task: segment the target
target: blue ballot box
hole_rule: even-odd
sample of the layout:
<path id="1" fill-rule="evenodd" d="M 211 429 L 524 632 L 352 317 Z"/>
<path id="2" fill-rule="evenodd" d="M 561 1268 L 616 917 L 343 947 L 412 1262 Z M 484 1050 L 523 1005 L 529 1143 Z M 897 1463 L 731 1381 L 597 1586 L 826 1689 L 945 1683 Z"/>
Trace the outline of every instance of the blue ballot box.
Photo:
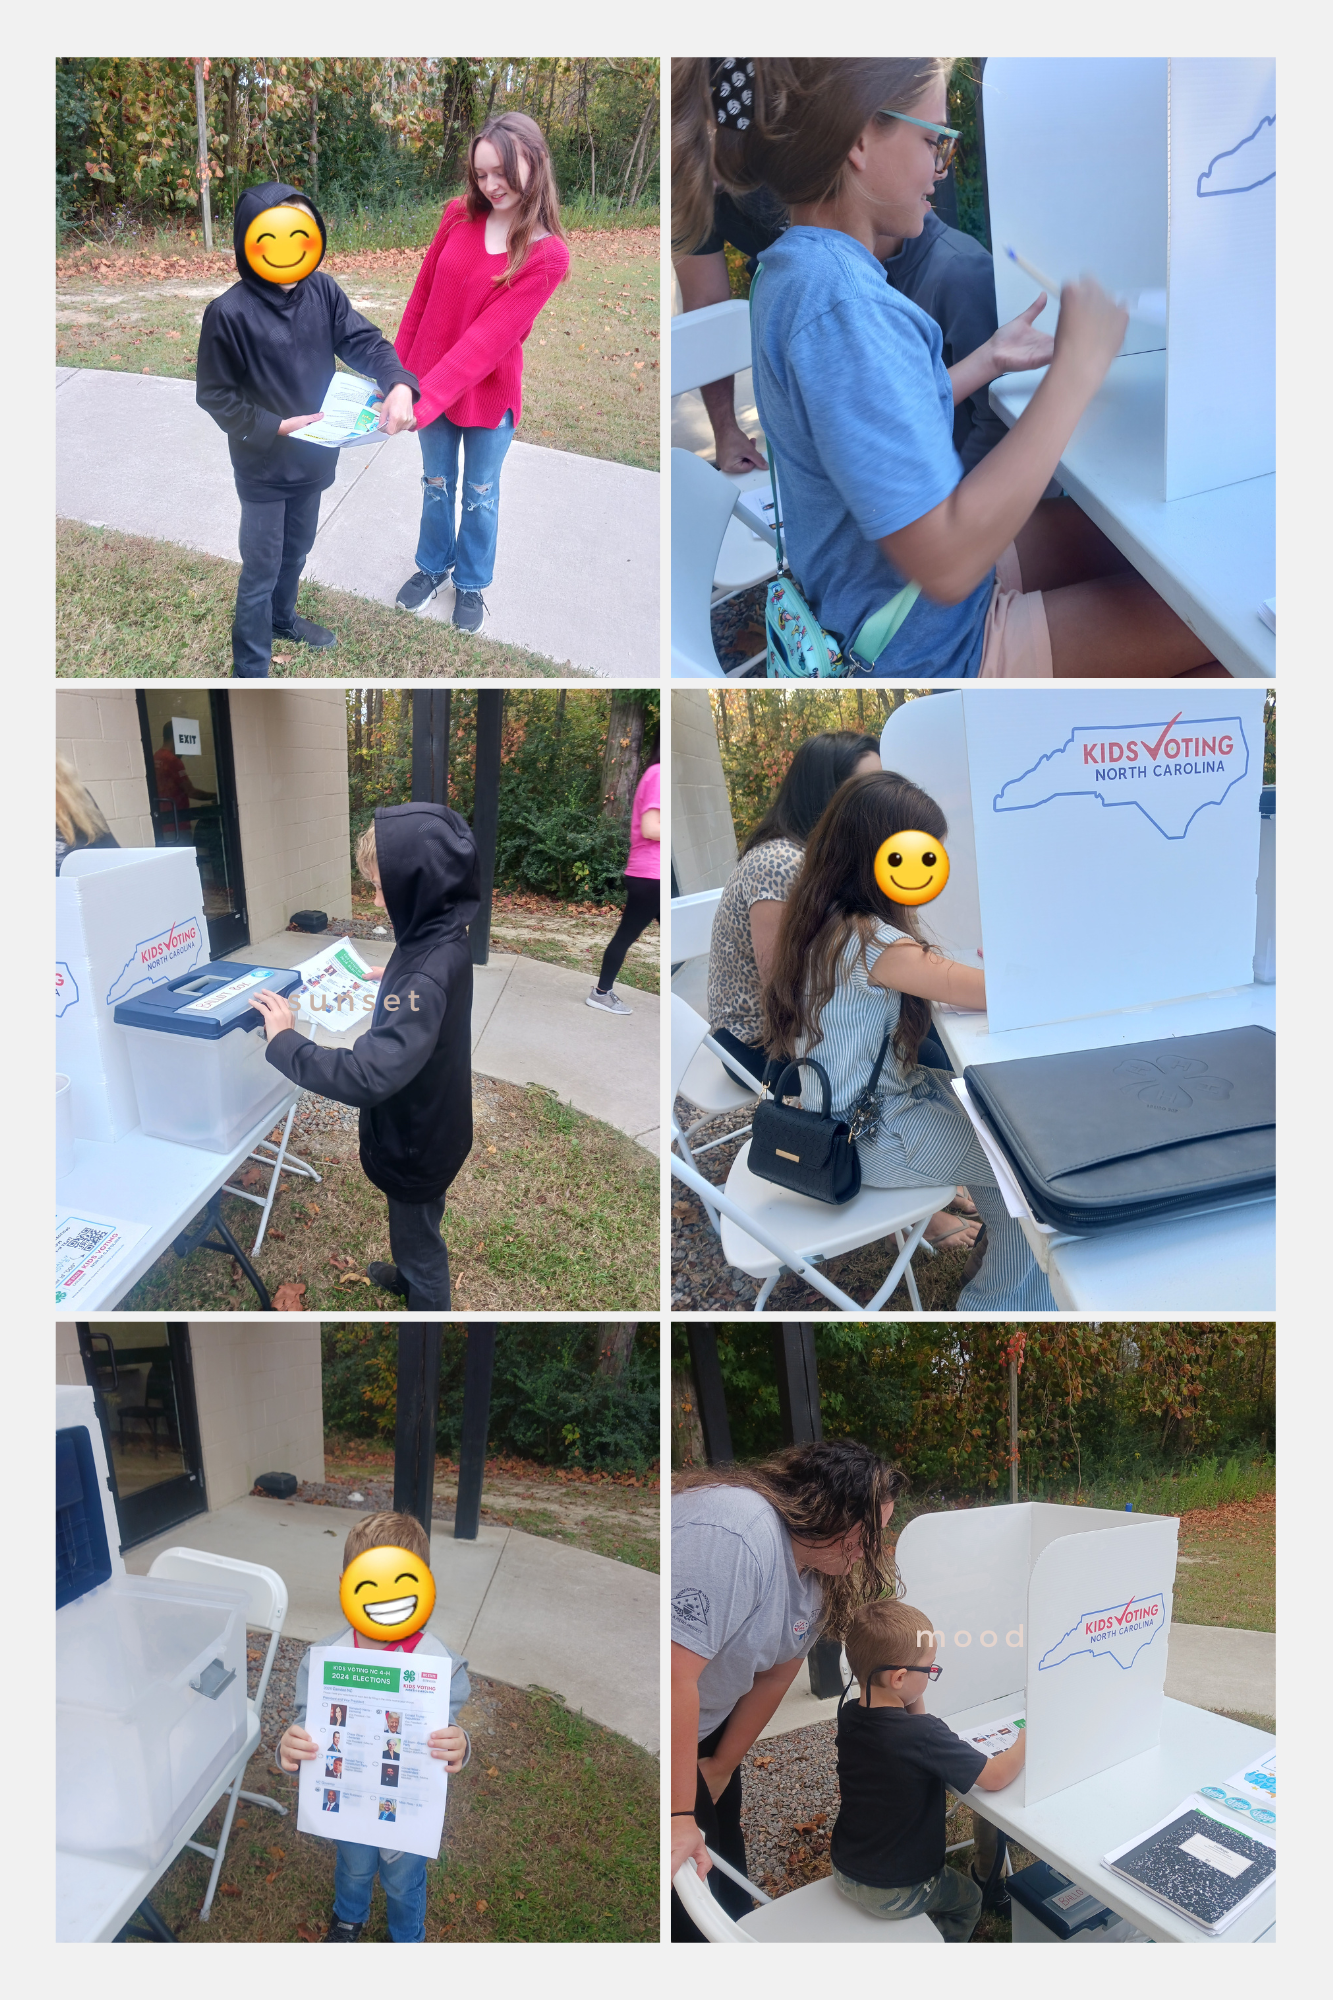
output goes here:
<path id="1" fill-rule="evenodd" d="M 287 997 L 301 984 L 298 971 L 223 959 L 116 1003 L 114 1021 L 126 1031 L 142 1129 L 147 1135 L 210 1151 L 224 1152 L 292 1091 L 289 1080 L 267 1062 L 261 1015 L 252 1004 L 255 993 L 264 989 Z"/>

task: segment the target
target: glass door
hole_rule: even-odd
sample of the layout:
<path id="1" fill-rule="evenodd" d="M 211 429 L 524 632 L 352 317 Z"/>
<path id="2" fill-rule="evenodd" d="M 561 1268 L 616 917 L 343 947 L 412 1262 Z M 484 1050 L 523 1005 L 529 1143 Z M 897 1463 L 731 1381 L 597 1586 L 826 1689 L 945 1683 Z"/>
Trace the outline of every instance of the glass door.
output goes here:
<path id="1" fill-rule="evenodd" d="M 155 1322 L 79 1322 L 77 1330 L 86 1379 L 94 1391 L 111 1473 L 123 1549 L 144 1541 L 207 1509 L 197 1424 L 188 1328 L 182 1324 Z"/>
<path id="2" fill-rule="evenodd" d="M 226 691 L 139 690 L 137 698 L 156 846 L 192 846 L 199 866 L 212 957 L 223 957 L 249 941 Z"/>

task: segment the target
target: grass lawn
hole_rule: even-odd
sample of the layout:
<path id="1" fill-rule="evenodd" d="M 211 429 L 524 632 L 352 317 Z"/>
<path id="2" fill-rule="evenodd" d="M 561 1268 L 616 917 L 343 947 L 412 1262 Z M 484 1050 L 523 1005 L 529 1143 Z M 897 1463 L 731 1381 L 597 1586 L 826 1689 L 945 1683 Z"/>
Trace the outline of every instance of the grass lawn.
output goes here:
<path id="1" fill-rule="evenodd" d="M 62 520 L 57 522 L 56 671 L 62 677 L 117 678 L 230 677 L 231 629 L 238 564 L 158 540 Z M 299 613 L 338 632 L 338 647 L 327 652 L 276 643 L 270 679 L 331 678 L 591 678 L 583 670 L 512 645 L 461 633 L 449 623 L 406 615 L 393 607 L 307 580 L 299 587 Z"/>
<path id="2" fill-rule="evenodd" d="M 1189 1512 L 1181 1517 L 1178 1562 L 1173 1617 L 1177 1622 L 1271 1632 L 1276 1630 L 1276 1496 L 1271 1494 L 1256 1500 Z"/>
<path id="3" fill-rule="evenodd" d="M 657 1160 L 618 1129 L 581 1115 L 538 1086 L 518 1087 L 473 1074 L 475 1144 L 449 1194 L 443 1230 L 450 1254 L 454 1311 L 657 1311 L 659 1284 Z M 355 1116 L 322 1100 L 305 1099 L 293 1127 L 292 1148 L 323 1175 L 321 1185 L 285 1178 L 257 1266 L 280 1311 L 327 1312 L 401 1311 L 401 1300 L 373 1288 L 364 1274 L 369 1261 L 389 1261 L 387 1204 L 359 1169 Z M 123 1311 L 173 1313 L 258 1311 L 256 1296 L 231 1258 L 200 1249 L 183 1260 L 167 1250 L 121 1302 Z M 228 1197 L 222 1207 L 230 1228 L 247 1251 L 259 1224 L 256 1206 Z M 255 1168 L 256 1187 L 267 1179 Z"/>
<path id="4" fill-rule="evenodd" d="M 537 320 L 524 349 L 523 414 L 518 435 L 523 441 L 654 470 L 659 468 L 660 294 L 659 231 L 643 227 L 571 230 L 569 275 Z M 108 369 L 193 380 L 201 319 L 208 302 L 236 281 L 234 259 L 174 240 L 168 254 L 106 255 L 93 248 L 57 262 L 56 361 L 61 366 Z M 393 339 L 439 214 L 423 215 L 420 245 L 330 254 L 324 266 L 347 291 L 355 307 Z"/>
<path id="5" fill-rule="evenodd" d="M 555 1696 L 472 1676 L 473 1696 L 459 1717 L 473 1739 L 472 1763 L 450 1785 L 440 1862 L 428 1864 L 427 1942 L 656 1941 L 658 1934 L 658 1764 L 637 1745 L 574 1714 Z M 243 1803 L 234 1824 L 219 1893 L 208 1925 L 197 1917 L 211 1863 L 186 1851 L 153 1889 L 153 1904 L 181 1942 L 322 1942 L 333 1908 L 334 1843 L 295 1830 L 296 1787 L 261 1750 L 248 1766 L 246 1789 L 277 1798 L 292 1809 L 285 1819 Z M 377 1885 L 365 1941 L 386 1940 L 384 1900 Z M 220 1828 L 219 1806 L 196 1836 L 211 1846 Z"/>
<path id="6" fill-rule="evenodd" d="M 592 981 L 599 971 L 604 948 L 618 926 L 622 911 L 616 906 L 564 900 L 527 891 L 496 891 L 493 898 L 491 940 L 494 950 L 541 959 L 582 973 Z M 615 985 L 656 994 L 660 992 L 661 942 L 660 926 L 651 926 L 631 947 Z M 364 884 L 353 878 L 352 914 L 378 923 L 382 918 Z"/>

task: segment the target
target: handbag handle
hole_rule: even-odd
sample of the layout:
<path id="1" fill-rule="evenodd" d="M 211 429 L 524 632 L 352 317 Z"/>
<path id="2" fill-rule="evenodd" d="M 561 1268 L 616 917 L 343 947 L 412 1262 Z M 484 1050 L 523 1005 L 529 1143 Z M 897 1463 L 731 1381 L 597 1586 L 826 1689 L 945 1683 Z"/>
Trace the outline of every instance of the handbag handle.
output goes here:
<path id="1" fill-rule="evenodd" d="M 790 1060 L 781 1072 L 772 1088 L 773 1102 L 779 1102 L 786 1093 L 788 1077 L 794 1078 L 793 1089 L 799 1088 L 799 1070 L 803 1067 L 808 1067 L 814 1071 L 821 1083 L 823 1102 L 819 1115 L 826 1119 L 830 1117 L 832 1096 L 830 1078 L 822 1065 L 807 1056 Z"/>

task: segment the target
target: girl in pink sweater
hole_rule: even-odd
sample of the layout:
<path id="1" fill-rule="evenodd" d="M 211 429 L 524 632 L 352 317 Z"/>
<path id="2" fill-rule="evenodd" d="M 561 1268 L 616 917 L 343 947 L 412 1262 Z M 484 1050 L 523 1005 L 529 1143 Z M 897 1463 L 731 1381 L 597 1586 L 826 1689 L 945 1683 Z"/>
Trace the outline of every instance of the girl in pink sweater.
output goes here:
<path id="1" fill-rule="evenodd" d="M 423 504 L 415 573 L 398 593 L 397 604 L 414 611 L 453 577 L 455 593 L 452 623 L 466 632 L 480 632 L 486 609 L 481 592 L 492 582 L 498 528 L 499 479 L 503 461 L 521 416 L 522 346 L 538 314 L 568 270 L 569 255 L 561 224 L 549 151 L 538 125 L 523 113 L 506 112 L 488 120 L 468 151 L 465 197 L 448 203 L 409 300 L 394 344 L 399 357 L 422 384 L 415 416 L 423 457 Z M 460 444 L 464 487 L 461 524 L 455 527 Z"/>

